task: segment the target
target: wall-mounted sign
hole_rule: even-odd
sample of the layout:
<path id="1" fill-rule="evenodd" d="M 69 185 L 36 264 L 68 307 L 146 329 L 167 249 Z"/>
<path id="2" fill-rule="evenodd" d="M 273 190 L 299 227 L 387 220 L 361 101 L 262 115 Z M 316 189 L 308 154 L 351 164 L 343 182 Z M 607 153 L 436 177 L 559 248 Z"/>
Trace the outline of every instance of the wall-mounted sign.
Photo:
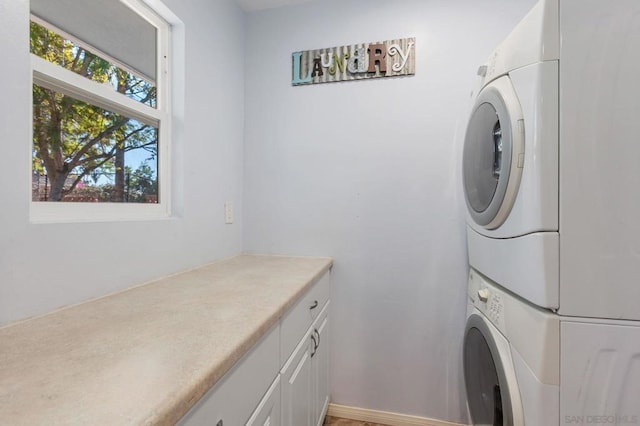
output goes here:
<path id="1" fill-rule="evenodd" d="M 415 75 L 415 38 L 401 39 L 328 48 L 297 52 L 292 53 L 292 85 L 301 85 L 385 77 Z"/>

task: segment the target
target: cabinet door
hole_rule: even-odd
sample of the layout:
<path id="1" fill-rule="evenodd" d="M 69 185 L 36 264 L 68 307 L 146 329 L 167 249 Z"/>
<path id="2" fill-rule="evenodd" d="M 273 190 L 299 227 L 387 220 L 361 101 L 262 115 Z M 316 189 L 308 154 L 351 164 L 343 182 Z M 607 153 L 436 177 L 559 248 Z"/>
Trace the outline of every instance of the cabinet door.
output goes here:
<path id="1" fill-rule="evenodd" d="M 313 425 L 322 426 L 329 401 L 329 360 L 330 356 L 329 343 L 330 338 L 329 333 L 329 303 L 328 301 L 322 312 L 319 316 L 314 325 L 312 333 L 316 335 L 316 346 L 312 353 L 312 380 L 313 386 L 312 395 Z"/>
<path id="2" fill-rule="evenodd" d="M 278 375 L 247 423 L 246 426 L 280 426 L 281 404 L 280 391 L 280 376 Z"/>
<path id="3" fill-rule="evenodd" d="M 281 375 L 281 380 L 282 426 L 311 426 L 312 418 L 312 380 L 311 357 L 311 349 L 315 346 L 312 342 L 311 334 L 308 331 L 305 336 L 296 349 L 283 368 Z"/>

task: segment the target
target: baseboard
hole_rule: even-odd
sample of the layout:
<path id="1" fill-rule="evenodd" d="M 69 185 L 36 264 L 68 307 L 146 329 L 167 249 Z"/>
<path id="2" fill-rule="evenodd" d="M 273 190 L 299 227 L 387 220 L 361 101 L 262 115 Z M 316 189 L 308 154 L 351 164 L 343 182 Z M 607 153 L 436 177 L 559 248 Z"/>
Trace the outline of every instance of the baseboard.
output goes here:
<path id="1" fill-rule="evenodd" d="M 341 405 L 330 403 L 327 412 L 328 416 L 348 419 L 382 424 L 390 426 L 463 426 L 461 424 L 421 417 L 381 411 L 360 408 Z"/>

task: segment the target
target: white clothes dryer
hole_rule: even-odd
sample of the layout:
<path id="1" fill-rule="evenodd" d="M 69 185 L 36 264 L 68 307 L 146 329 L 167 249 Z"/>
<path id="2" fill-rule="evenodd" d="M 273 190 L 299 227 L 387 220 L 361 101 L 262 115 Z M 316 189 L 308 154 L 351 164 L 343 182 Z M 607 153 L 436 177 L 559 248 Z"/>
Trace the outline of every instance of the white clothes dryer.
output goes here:
<path id="1" fill-rule="evenodd" d="M 526 300 L 564 315 L 639 320 L 640 285 L 636 285 L 635 268 L 640 261 L 640 197 L 635 195 L 640 177 L 640 145 L 636 140 L 640 130 L 640 79 L 640 3 L 636 0 L 541 0 L 493 53 L 479 71 L 480 78 L 466 132 L 463 155 L 463 182 L 467 211 L 467 240 L 471 266 Z"/>
<path id="2" fill-rule="evenodd" d="M 600 320 L 588 318 L 563 317 L 535 306 L 503 289 L 472 269 L 469 275 L 467 320 L 463 348 L 464 377 L 470 418 L 473 425 L 524 426 L 542 426 L 576 424 L 640 424 L 640 418 L 640 323 L 635 321 Z"/>

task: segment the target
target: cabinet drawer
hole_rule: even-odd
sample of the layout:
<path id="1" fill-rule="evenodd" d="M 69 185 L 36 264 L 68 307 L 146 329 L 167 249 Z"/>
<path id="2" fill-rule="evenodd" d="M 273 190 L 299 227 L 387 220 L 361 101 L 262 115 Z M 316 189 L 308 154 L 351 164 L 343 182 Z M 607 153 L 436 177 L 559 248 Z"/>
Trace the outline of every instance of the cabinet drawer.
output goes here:
<path id="1" fill-rule="evenodd" d="M 288 313 L 283 316 L 281 323 L 281 343 L 280 364 L 284 364 L 318 315 L 319 315 L 330 296 L 330 272 L 328 272 L 306 292 Z"/>
<path id="2" fill-rule="evenodd" d="M 244 424 L 248 419 L 273 381 L 278 374 L 280 365 L 279 358 L 279 328 L 277 324 L 266 336 L 253 347 L 218 383 L 201 398 L 181 420 L 178 424 L 182 426 L 193 426 L 216 425 L 222 420 L 222 425 L 231 426 Z"/>

